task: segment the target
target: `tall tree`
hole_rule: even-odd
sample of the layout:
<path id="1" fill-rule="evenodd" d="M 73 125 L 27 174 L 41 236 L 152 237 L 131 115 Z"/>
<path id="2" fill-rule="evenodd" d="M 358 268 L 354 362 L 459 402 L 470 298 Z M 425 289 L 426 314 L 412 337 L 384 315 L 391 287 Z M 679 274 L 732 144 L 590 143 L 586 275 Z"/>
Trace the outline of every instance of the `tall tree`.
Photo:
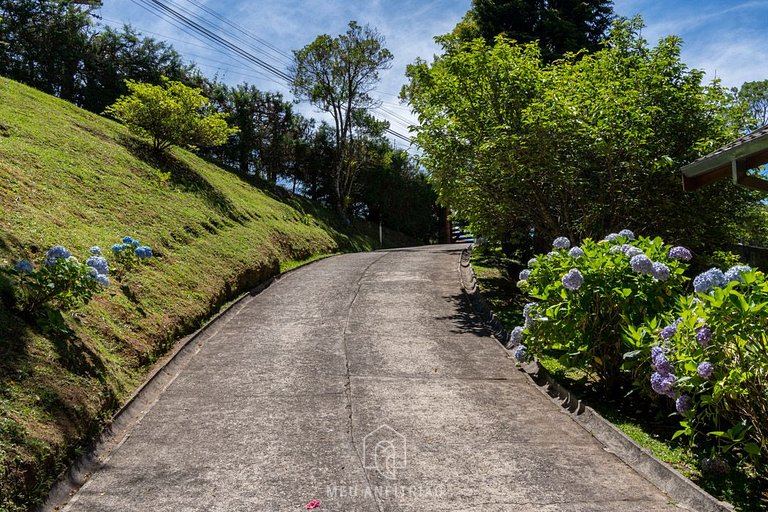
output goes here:
<path id="1" fill-rule="evenodd" d="M 27 84 L 46 92 L 74 102 L 79 94 L 82 81 L 82 65 L 91 29 L 90 9 L 86 7 L 80 7 L 68 2 L 40 0 L 0 0 L 0 41 L 7 43 L 0 46 L 0 74 Z"/>
<path id="2" fill-rule="evenodd" d="M 294 51 L 294 62 L 291 69 L 292 79 L 292 91 L 298 99 L 304 99 L 331 115 L 334 121 L 335 149 L 334 176 L 333 184 L 336 206 L 344 212 L 350 205 L 350 193 L 361 163 L 356 153 L 362 146 L 356 143 L 356 124 L 367 119 L 359 114 L 378 104 L 370 94 L 379 79 L 379 72 L 390 67 L 393 56 L 384 46 L 384 38 L 375 29 L 350 21 L 347 32 L 334 38 L 326 34 L 318 36 L 313 42 L 301 49 Z M 357 132 L 363 136 L 365 131 Z"/>
<path id="3" fill-rule="evenodd" d="M 522 43 L 538 40 L 544 60 L 549 61 L 556 59 L 568 52 L 576 52 L 582 49 L 596 51 L 609 28 L 613 17 L 612 0 L 473 0 L 470 16 L 476 23 L 480 33 L 490 44 L 497 35 L 502 35 Z"/>
<path id="4" fill-rule="evenodd" d="M 738 91 L 738 99 L 745 104 L 754 120 L 747 128 L 754 129 L 764 126 L 768 123 L 768 80 L 745 82 Z"/>

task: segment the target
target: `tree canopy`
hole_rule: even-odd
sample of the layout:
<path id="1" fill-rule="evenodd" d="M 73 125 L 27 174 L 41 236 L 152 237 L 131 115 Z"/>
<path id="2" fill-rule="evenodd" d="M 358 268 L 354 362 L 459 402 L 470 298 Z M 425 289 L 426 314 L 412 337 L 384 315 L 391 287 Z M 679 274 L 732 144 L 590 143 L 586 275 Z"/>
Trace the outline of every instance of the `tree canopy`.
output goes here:
<path id="1" fill-rule="evenodd" d="M 670 36 L 651 48 L 639 35 L 640 20 L 617 22 L 608 41 L 600 51 L 577 58 L 573 56 L 548 64 L 542 60 L 540 47 L 532 43 L 519 45 L 499 35 L 492 46 L 480 39 L 458 44 L 455 40 L 444 43 L 451 49 L 430 64 L 420 60 L 406 70 L 411 83 L 402 90 L 420 120 L 416 142 L 424 151 L 423 161 L 443 202 L 471 221 L 476 232 L 498 240 L 512 240 L 526 246 L 533 236 L 540 251 L 556 236 L 594 237 L 629 226 L 640 233 L 658 233 L 671 240 L 684 240 L 696 247 L 732 241 L 738 236 L 737 224 L 755 202 L 750 194 L 725 182 L 696 193 L 683 193 L 677 171 L 680 166 L 738 136 L 738 123 L 730 123 L 728 92 L 718 84 L 702 85 L 703 72 L 688 69 L 679 59 L 680 40 Z"/>
<path id="2" fill-rule="evenodd" d="M 463 23 L 473 20 L 477 27 L 478 34 L 491 44 L 496 36 L 503 35 L 509 39 L 524 43 L 539 41 L 543 59 L 549 62 L 569 52 L 577 52 L 581 50 L 596 51 L 609 28 L 613 17 L 612 0 L 473 0 L 472 7 Z M 466 30 L 466 25 L 459 25 L 460 32 Z"/>
<path id="3" fill-rule="evenodd" d="M 224 114 L 207 110 L 209 102 L 200 89 L 190 88 L 179 82 L 164 78 L 162 85 L 145 84 L 131 80 L 125 83 L 131 94 L 119 98 L 115 103 L 106 109 L 105 113 L 126 124 L 132 132 L 151 139 L 154 149 L 163 150 L 172 145 L 187 146 L 214 146 L 224 144 L 230 135 L 237 132 L 236 128 L 229 128 Z"/>
<path id="4" fill-rule="evenodd" d="M 756 129 L 768 124 L 768 80 L 756 81 L 745 82 L 737 92 L 739 100 L 743 102 L 753 119 L 746 128 L 752 129 Z"/>
<path id="5" fill-rule="evenodd" d="M 301 49 L 294 51 L 294 62 L 291 70 L 292 80 L 292 91 L 298 99 L 308 100 L 323 111 L 330 113 L 334 121 L 335 149 L 335 177 L 334 184 L 337 206 L 344 211 L 350 204 L 350 194 L 363 158 L 359 151 L 363 146 L 356 139 L 363 137 L 376 125 L 365 112 L 377 103 L 370 94 L 379 79 L 379 72 L 389 67 L 393 57 L 390 51 L 384 47 L 384 38 L 375 29 L 351 21 L 345 33 L 333 38 L 326 34 L 318 36 L 313 42 Z"/>

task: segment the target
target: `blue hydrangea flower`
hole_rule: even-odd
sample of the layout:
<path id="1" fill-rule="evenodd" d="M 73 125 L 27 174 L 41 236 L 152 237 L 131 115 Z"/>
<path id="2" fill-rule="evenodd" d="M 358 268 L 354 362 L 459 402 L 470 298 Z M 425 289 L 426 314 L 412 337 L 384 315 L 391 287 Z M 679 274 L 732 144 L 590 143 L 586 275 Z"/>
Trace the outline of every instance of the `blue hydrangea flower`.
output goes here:
<path id="1" fill-rule="evenodd" d="M 650 377 L 652 390 L 658 394 L 667 396 L 674 399 L 674 384 L 676 380 L 675 376 L 671 374 L 663 375 L 655 371 Z"/>
<path id="2" fill-rule="evenodd" d="M 109 266 L 107 261 L 104 257 L 100 256 L 90 256 L 86 261 L 86 265 L 93 268 L 97 270 L 98 274 L 103 275 L 107 275 L 109 272 Z"/>
<path id="3" fill-rule="evenodd" d="M 567 249 L 571 246 L 570 240 L 566 237 L 557 237 L 553 242 L 553 248 L 556 249 Z"/>
<path id="4" fill-rule="evenodd" d="M 570 291 L 575 291 L 579 289 L 583 283 L 584 279 L 583 275 L 579 270 L 574 268 L 568 271 L 562 278 L 562 283 L 565 288 Z"/>
<path id="5" fill-rule="evenodd" d="M 524 328 L 521 326 L 516 326 L 510 334 L 510 340 L 513 345 L 520 345 L 523 339 L 524 335 Z"/>
<path id="6" fill-rule="evenodd" d="M 579 246 L 575 246 L 570 249 L 568 254 L 572 257 L 576 259 L 577 259 L 585 255 L 585 252 Z"/>
<path id="7" fill-rule="evenodd" d="M 96 276 L 96 280 L 98 284 L 99 284 L 103 287 L 107 287 L 110 285 L 110 281 L 108 277 L 104 274 L 100 274 Z"/>
<path id="8" fill-rule="evenodd" d="M 671 259 L 688 262 L 692 259 L 692 255 L 689 249 L 681 246 L 677 246 L 671 248 L 668 252 L 668 257 Z"/>
<path id="9" fill-rule="evenodd" d="M 634 234 L 631 230 L 627 229 L 621 229 L 618 234 L 619 236 L 623 236 L 630 240 L 634 240 L 635 239 L 635 235 Z"/>
<path id="10" fill-rule="evenodd" d="M 523 311 L 523 315 L 525 320 L 524 327 L 529 329 L 533 328 L 535 324 L 535 320 L 533 315 L 534 311 L 531 311 L 539 304 L 535 303 L 529 303 L 524 306 Z"/>
<path id="11" fill-rule="evenodd" d="M 112 245 L 111 249 L 113 252 L 113 253 L 117 254 L 123 251 L 124 247 L 124 245 L 122 244 L 116 244 Z"/>
<path id="12" fill-rule="evenodd" d="M 101 256 L 101 250 L 99 246 L 92 246 L 89 250 L 90 254 L 94 256 Z"/>
<path id="13" fill-rule="evenodd" d="M 695 277 L 693 283 L 695 292 L 705 293 L 708 292 L 714 288 L 723 287 L 726 283 L 725 276 L 722 271 L 716 268 L 712 268 Z"/>
<path id="14" fill-rule="evenodd" d="M 527 269 L 523 269 L 519 274 L 519 280 L 528 280 L 529 276 L 530 278 L 531 270 Z"/>
<path id="15" fill-rule="evenodd" d="M 92 267 L 88 267 L 87 270 L 87 274 L 90 279 L 94 279 L 95 280 L 99 275 L 98 271 L 94 268 Z"/>
<path id="16" fill-rule="evenodd" d="M 686 394 L 681 394 L 676 400 L 675 404 L 677 412 L 681 414 L 686 414 L 690 411 L 691 405 L 691 397 Z"/>
<path id="17" fill-rule="evenodd" d="M 611 242 L 615 240 L 619 237 L 619 234 L 617 233 L 609 233 L 603 240 Z"/>
<path id="18" fill-rule="evenodd" d="M 652 273 L 653 277 L 660 281 L 665 281 L 669 279 L 670 275 L 670 271 L 669 267 L 665 264 L 660 262 L 653 262 L 653 271 Z"/>
<path id="19" fill-rule="evenodd" d="M 706 348 L 709 344 L 711 340 L 712 336 L 712 331 L 708 326 L 704 325 L 696 329 L 695 337 L 697 341 L 702 347 Z"/>
<path id="20" fill-rule="evenodd" d="M 514 354 L 515 359 L 521 362 L 526 362 L 530 360 L 530 357 L 527 351 L 527 347 L 521 343 L 515 351 Z"/>
<path id="21" fill-rule="evenodd" d="M 122 238 L 122 242 L 125 244 L 132 244 L 133 240 L 133 238 L 129 236 L 126 236 Z"/>
<path id="22" fill-rule="evenodd" d="M 536 257 L 532 258 L 527 262 L 527 266 L 529 267 L 533 267 L 538 261 Z"/>
<path id="23" fill-rule="evenodd" d="M 34 267 L 31 262 L 25 259 L 22 259 L 17 262 L 14 267 L 16 271 L 26 274 L 32 273 L 34 271 Z"/>
<path id="24" fill-rule="evenodd" d="M 724 275 L 726 282 L 736 281 L 737 282 L 743 282 L 741 274 L 745 272 L 752 272 L 752 267 L 745 265 L 737 265 L 730 268 Z"/>
<path id="25" fill-rule="evenodd" d="M 710 362 L 706 361 L 701 363 L 697 367 L 697 372 L 703 379 L 708 379 L 712 376 L 714 369 L 713 365 Z"/>
<path id="26" fill-rule="evenodd" d="M 134 252 L 135 252 L 136 256 L 143 259 L 146 258 L 152 257 L 153 254 L 151 248 L 147 246 L 141 246 L 136 248 Z"/>
<path id="27" fill-rule="evenodd" d="M 44 263 L 48 266 L 55 264 L 59 259 L 67 259 L 71 257 L 71 253 L 64 247 L 59 245 L 52 247 L 47 251 L 46 256 Z"/>
<path id="28" fill-rule="evenodd" d="M 622 253 L 627 257 L 631 259 L 636 256 L 645 254 L 641 249 L 630 244 L 624 244 L 619 246 Z"/>
<path id="29" fill-rule="evenodd" d="M 613 254 L 623 253 L 623 246 L 619 245 L 614 245 L 610 247 L 609 251 L 612 255 Z"/>
<path id="30" fill-rule="evenodd" d="M 131 245 L 135 248 L 140 247 L 141 245 L 140 241 L 135 239 L 129 244 Z"/>
<path id="31" fill-rule="evenodd" d="M 643 254 L 639 254 L 631 258 L 630 263 L 633 270 L 638 273 L 645 274 L 652 274 L 653 270 L 653 263 L 647 256 Z"/>

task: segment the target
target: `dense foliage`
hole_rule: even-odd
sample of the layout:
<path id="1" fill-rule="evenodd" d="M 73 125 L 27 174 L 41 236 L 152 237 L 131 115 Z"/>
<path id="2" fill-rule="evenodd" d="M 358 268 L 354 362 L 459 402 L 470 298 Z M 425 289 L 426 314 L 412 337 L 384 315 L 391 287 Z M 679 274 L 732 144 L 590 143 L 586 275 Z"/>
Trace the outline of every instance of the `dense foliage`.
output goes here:
<path id="1" fill-rule="evenodd" d="M 174 145 L 187 147 L 204 146 L 216 146 L 224 144 L 230 135 L 237 132 L 237 128 L 230 128 L 223 113 L 211 111 L 208 100 L 199 89 L 190 88 L 179 82 L 163 79 L 162 85 L 143 84 L 129 79 L 126 84 L 131 94 L 119 98 L 114 104 L 105 109 L 105 113 L 123 122 L 133 132 L 141 136 L 151 138 L 154 149 L 162 150 Z"/>
<path id="2" fill-rule="evenodd" d="M 638 20 L 618 22 L 601 50 L 580 57 L 572 55 L 546 65 L 536 44 L 519 45 L 501 36 L 491 45 L 481 39 L 461 43 L 453 36 L 442 37 L 445 53 L 430 64 L 420 61 L 408 67 L 409 84 L 402 90 L 419 118 L 417 141 L 441 201 L 472 223 L 473 230 L 494 240 L 511 240 L 523 246 L 533 243 L 542 251 L 550 240 L 564 231 L 572 238 L 597 237 L 626 225 L 641 226 L 640 233 L 659 233 L 671 241 L 687 239 L 695 250 L 738 239 L 742 230 L 737 224 L 752 215 L 756 202 L 750 193 L 723 182 L 695 193 L 683 193 L 678 172 L 680 166 L 738 136 L 741 123 L 733 121 L 730 93 L 716 83 L 702 86 L 703 72 L 687 69 L 680 59 L 680 40 L 670 36 L 651 48 L 639 35 L 642 25 Z"/>
<path id="3" fill-rule="evenodd" d="M 649 410 L 676 412 L 682 429 L 674 436 L 685 435 L 700 454 L 704 471 L 727 471 L 727 466 L 748 463 L 758 471 L 768 463 L 768 349 L 766 334 L 768 327 L 768 285 L 763 274 L 741 264 L 723 271 L 713 267 L 695 277 L 691 293 L 684 272 L 693 256 L 688 248 L 666 246 L 660 238 L 637 237 L 627 229 L 596 242 L 586 238 L 575 248 L 565 236 L 555 239 L 552 251 L 529 261 L 529 267 L 521 272 L 518 284 L 532 299 L 523 310 L 525 325 L 516 327 L 510 334 L 516 357 L 523 362 L 545 353 L 561 354 L 559 363 L 591 375 L 603 394 L 609 397 L 643 397 Z"/>
<path id="4" fill-rule="evenodd" d="M 583 1 L 563 0 L 473 0 L 467 19 L 476 24 L 478 34 L 491 44 L 497 35 L 502 35 L 521 43 L 538 42 L 545 60 L 550 61 L 560 57 L 568 52 L 576 52 L 583 49 L 593 51 L 599 49 L 599 45 L 610 25 L 613 15 L 611 0 L 589 0 Z"/>

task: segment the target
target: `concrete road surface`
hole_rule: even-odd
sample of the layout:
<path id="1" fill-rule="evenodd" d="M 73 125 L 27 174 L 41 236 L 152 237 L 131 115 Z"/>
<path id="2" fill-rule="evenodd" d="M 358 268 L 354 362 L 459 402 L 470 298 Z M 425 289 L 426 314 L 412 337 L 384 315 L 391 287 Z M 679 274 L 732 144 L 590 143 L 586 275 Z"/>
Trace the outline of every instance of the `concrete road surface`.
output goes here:
<path id="1" fill-rule="evenodd" d="M 526 380 L 504 349 L 473 320 L 463 297 L 457 268 L 463 246 L 430 247 L 338 256 L 292 272 L 248 302 L 238 313 L 219 320 L 218 333 L 210 337 L 127 437 L 63 509 L 70 511 L 300 511 L 316 499 L 319 511 L 659 511 L 676 509 L 670 499 L 609 452 Z"/>

